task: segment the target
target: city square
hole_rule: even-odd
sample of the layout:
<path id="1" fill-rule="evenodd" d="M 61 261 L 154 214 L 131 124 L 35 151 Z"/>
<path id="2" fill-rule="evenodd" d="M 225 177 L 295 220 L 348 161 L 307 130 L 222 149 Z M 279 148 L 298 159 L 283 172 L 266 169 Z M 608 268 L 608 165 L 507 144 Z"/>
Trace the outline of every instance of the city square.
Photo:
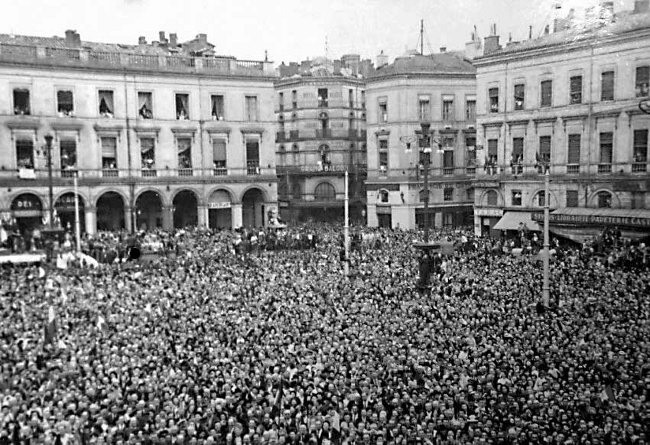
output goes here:
<path id="1" fill-rule="evenodd" d="M 515 37 L 492 16 L 466 30 L 467 41 L 447 41 L 426 16 L 408 25 L 418 44 L 397 55 L 360 40 L 360 51 L 335 53 L 336 37 L 325 37 L 324 53 L 298 61 L 273 61 L 258 38 L 248 42 L 265 56 L 255 61 L 222 54 L 224 43 L 201 33 L 188 40 L 166 31 L 125 44 L 84 40 L 74 28 L 52 37 L 0 32 L 0 444 L 225 444 L 229 445 L 548 444 L 648 444 L 650 368 L 650 189 L 648 134 L 650 130 L 650 0 L 587 1 L 579 11 L 559 2 L 538 7 L 543 17 Z M 123 0 L 124 11 L 150 7 L 146 0 Z M 403 46 L 405 35 L 389 36 Z"/>

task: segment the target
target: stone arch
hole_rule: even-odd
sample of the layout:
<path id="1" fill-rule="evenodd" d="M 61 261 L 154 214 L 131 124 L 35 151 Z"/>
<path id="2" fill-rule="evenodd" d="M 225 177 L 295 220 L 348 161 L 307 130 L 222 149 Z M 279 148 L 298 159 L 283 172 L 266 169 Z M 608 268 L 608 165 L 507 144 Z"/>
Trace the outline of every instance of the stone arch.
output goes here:
<path id="1" fill-rule="evenodd" d="M 479 202 L 481 206 L 498 206 L 502 204 L 504 202 L 503 197 L 500 191 L 501 190 L 493 189 L 487 189 L 489 190 L 484 190 L 481 195 L 480 198 Z M 496 193 L 496 204 L 488 204 L 488 199 L 490 194 L 493 194 L 491 193 Z"/>
<path id="2" fill-rule="evenodd" d="M 588 207 L 597 208 L 599 207 L 599 195 L 603 193 L 609 193 L 611 202 L 610 208 L 620 208 L 621 206 L 620 200 L 618 196 L 615 192 L 610 189 L 606 187 L 602 187 L 597 189 L 592 192 L 588 199 Z"/>
<path id="3" fill-rule="evenodd" d="M 315 186 L 314 191 L 314 200 L 319 201 L 332 201 L 336 200 L 336 188 L 331 182 L 327 181 L 321 181 Z"/>
<path id="4" fill-rule="evenodd" d="M 266 192 L 261 187 L 253 185 L 243 191 L 241 200 L 242 204 L 242 224 L 246 227 L 260 227 L 264 225 L 264 205 L 268 200 Z"/>
<path id="5" fill-rule="evenodd" d="M 175 192 L 172 199 L 173 213 L 173 224 L 174 228 L 183 228 L 189 226 L 198 226 L 198 216 L 199 196 L 192 188 L 182 188 Z"/>
<path id="6" fill-rule="evenodd" d="M 97 219 L 97 230 L 118 230 L 126 228 L 126 219 L 128 216 L 125 212 L 125 206 L 128 201 L 122 194 L 114 190 L 106 190 L 99 195 L 95 203 Z"/>
<path id="7" fill-rule="evenodd" d="M 541 188 L 535 189 L 529 199 L 528 206 L 530 208 L 536 208 L 534 207 L 541 208 L 538 205 L 538 196 L 540 192 L 544 192 L 545 190 L 542 186 Z M 558 198 L 553 191 L 549 191 L 549 208 L 555 208 L 559 207 L 559 202 Z"/>
<path id="8" fill-rule="evenodd" d="M 146 187 L 141 189 L 136 193 L 135 194 L 134 198 L 134 202 L 137 202 L 138 198 L 147 192 L 153 192 L 159 195 L 161 202 L 163 206 L 168 206 L 171 204 L 171 200 L 166 199 L 168 198 L 163 191 L 155 187 Z"/>
<path id="9" fill-rule="evenodd" d="M 176 198 L 178 194 L 184 191 L 191 191 L 195 196 L 197 201 L 197 205 L 204 205 L 205 201 L 202 197 L 202 193 L 197 189 L 193 187 L 189 186 L 182 186 L 182 187 L 172 192 L 170 198 L 170 202 L 173 206 L 173 202 Z"/>
<path id="10" fill-rule="evenodd" d="M 136 196 L 135 202 L 136 222 L 136 228 L 148 230 L 163 226 L 163 210 L 165 206 L 163 194 L 154 188 L 149 188 L 141 191 Z"/>

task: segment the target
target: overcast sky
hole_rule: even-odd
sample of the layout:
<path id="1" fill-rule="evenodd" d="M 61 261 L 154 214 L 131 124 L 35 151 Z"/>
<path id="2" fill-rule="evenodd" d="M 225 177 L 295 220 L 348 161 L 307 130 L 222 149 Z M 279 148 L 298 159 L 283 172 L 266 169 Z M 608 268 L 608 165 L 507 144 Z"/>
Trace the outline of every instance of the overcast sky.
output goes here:
<path id="1" fill-rule="evenodd" d="M 463 49 L 475 24 L 481 37 L 488 35 L 490 23 L 495 23 L 504 43 L 512 33 L 513 41 L 528 37 L 528 26 L 532 24 L 534 37 L 540 35 L 545 24 L 550 23 L 555 12 L 565 16 L 572 7 L 580 13 L 586 6 L 596 4 L 598 0 L 329 0 L 322 1 L 301 0 L 0 0 L 0 33 L 8 33 L 43 36 L 63 36 L 66 29 L 76 29 L 83 40 L 116 43 L 136 44 L 139 36 L 145 36 L 148 42 L 158 39 L 158 31 L 176 32 L 181 42 L 192 38 L 199 33 L 207 33 L 209 41 L 215 45 L 218 54 L 235 56 L 240 59 L 262 60 L 267 49 L 270 59 L 276 63 L 294 61 L 326 55 L 326 40 L 329 58 L 337 58 L 346 53 L 357 53 L 373 59 L 382 50 L 392 58 L 416 47 L 418 41 L 420 18 L 425 21 L 425 52 L 438 51 L 441 46 L 451 49 Z M 616 10 L 631 9 L 635 0 L 614 0 Z M 563 5 L 561 9 L 554 9 L 555 4 Z"/>

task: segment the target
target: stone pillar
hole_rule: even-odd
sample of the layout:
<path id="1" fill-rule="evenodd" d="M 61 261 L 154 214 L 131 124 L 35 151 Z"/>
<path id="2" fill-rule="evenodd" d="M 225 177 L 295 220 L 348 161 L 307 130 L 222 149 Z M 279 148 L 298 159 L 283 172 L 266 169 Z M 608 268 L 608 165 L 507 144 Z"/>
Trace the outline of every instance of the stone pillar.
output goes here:
<path id="1" fill-rule="evenodd" d="M 133 215 L 134 210 L 132 207 L 128 206 L 124 206 L 124 213 L 125 229 L 129 232 L 133 231 L 133 226 L 135 223 L 133 217 L 134 219 L 134 213 Z"/>
<path id="2" fill-rule="evenodd" d="M 173 220 L 174 206 L 163 206 L 162 209 L 162 225 L 164 230 L 173 230 Z"/>
<path id="3" fill-rule="evenodd" d="M 443 225 L 443 215 L 442 211 L 438 212 L 435 212 L 434 217 L 434 227 L 437 228 L 441 228 Z"/>
<path id="4" fill-rule="evenodd" d="M 243 222 L 243 213 L 242 204 L 232 204 L 231 208 L 232 212 L 232 228 L 238 228 L 242 226 Z"/>
<path id="5" fill-rule="evenodd" d="M 197 213 L 198 219 L 197 223 L 199 227 L 207 227 L 208 216 L 207 213 L 207 206 L 203 205 L 198 205 L 197 208 Z"/>
<path id="6" fill-rule="evenodd" d="M 368 227 L 378 227 L 378 219 L 376 211 L 376 205 L 374 204 L 368 204 L 367 207 L 367 223 Z"/>
<path id="7" fill-rule="evenodd" d="M 85 229 L 86 233 L 91 234 L 95 234 L 97 230 L 96 211 L 96 207 L 90 207 L 86 206 L 84 210 L 85 212 Z"/>

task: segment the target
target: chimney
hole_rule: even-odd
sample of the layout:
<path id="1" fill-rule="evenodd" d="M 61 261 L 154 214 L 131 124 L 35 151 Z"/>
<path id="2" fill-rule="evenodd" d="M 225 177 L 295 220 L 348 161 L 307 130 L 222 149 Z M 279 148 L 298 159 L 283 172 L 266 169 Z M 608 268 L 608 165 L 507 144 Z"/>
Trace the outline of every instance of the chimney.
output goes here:
<path id="1" fill-rule="evenodd" d="M 531 24 L 529 27 L 529 34 L 528 39 L 531 40 L 532 40 L 533 31 L 533 27 Z"/>
<path id="2" fill-rule="evenodd" d="M 174 48 L 178 46 L 178 41 L 177 34 L 175 33 L 170 33 L 169 36 L 169 41 L 170 47 Z"/>
<path id="3" fill-rule="evenodd" d="M 636 0 L 634 6 L 634 13 L 647 13 L 650 9 L 650 0 Z"/>
<path id="4" fill-rule="evenodd" d="M 384 54 L 384 51 L 382 50 L 379 55 L 378 54 L 376 60 L 377 68 L 380 68 L 388 64 L 388 56 Z"/>
<path id="5" fill-rule="evenodd" d="M 547 24 L 544 29 L 544 35 L 548 35 L 550 32 L 550 25 Z"/>
<path id="6" fill-rule="evenodd" d="M 166 44 L 167 42 L 167 40 L 165 36 L 165 31 L 159 31 L 159 40 L 160 44 Z"/>
<path id="7" fill-rule="evenodd" d="M 490 35 L 484 39 L 484 55 L 488 55 L 497 51 L 501 49 L 499 42 L 499 37 L 496 33 L 496 24 L 492 24 L 490 30 Z"/>
<path id="8" fill-rule="evenodd" d="M 447 50 L 447 48 L 443 46 L 444 47 L 440 47 L 440 53 L 445 53 Z"/>
<path id="9" fill-rule="evenodd" d="M 141 45 L 145 45 L 147 44 L 146 37 L 144 36 L 139 36 L 138 40 L 138 44 Z"/>
<path id="10" fill-rule="evenodd" d="M 206 45 L 207 43 L 207 34 L 203 33 L 199 33 L 201 34 L 197 34 L 196 38 L 202 45 Z"/>
<path id="11" fill-rule="evenodd" d="M 75 45 L 75 37 L 76 31 L 74 30 L 66 30 L 65 33 L 65 37 L 66 45 L 69 47 L 74 47 Z"/>
<path id="12" fill-rule="evenodd" d="M 80 34 L 76 32 L 75 31 L 74 38 L 75 46 L 80 47 L 81 47 L 81 43 Z"/>

